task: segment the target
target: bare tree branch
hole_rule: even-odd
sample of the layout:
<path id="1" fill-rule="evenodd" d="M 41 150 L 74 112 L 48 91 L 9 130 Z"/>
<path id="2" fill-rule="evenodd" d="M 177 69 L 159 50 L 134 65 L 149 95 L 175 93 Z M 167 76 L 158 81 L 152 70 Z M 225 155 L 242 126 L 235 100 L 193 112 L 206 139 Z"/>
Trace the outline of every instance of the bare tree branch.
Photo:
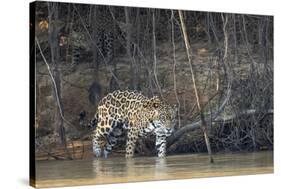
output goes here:
<path id="1" fill-rule="evenodd" d="M 120 82 L 120 81 L 109 66 L 107 65 L 108 63 L 105 58 L 103 54 L 98 46 L 95 41 L 96 40 L 93 40 L 91 35 L 87 28 L 85 23 L 80 14 L 75 5 L 73 5 L 74 8 L 77 13 L 80 20 L 90 40 L 90 42 L 94 44 L 98 50 L 100 55 L 102 56 L 103 61 L 105 64 L 107 68 L 115 80 L 119 87 L 119 88 L 121 87 Z"/>
<path id="2" fill-rule="evenodd" d="M 57 86 L 55 80 L 50 67 L 43 53 L 39 43 L 37 37 L 35 37 L 35 40 L 38 47 L 41 55 L 46 66 L 48 70 L 49 74 L 50 77 L 54 87 L 56 99 L 57 105 L 58 105 L 61 118 L 69 125 L 75 127 L 75 126 L 70 123 L 64 116 L 62 111 L 61 104 L 60 99 L 59 101 Z"/>
<path id="3" fill-rule="evenodd" d="M 176 71 L 176 64 L 177 66 L 176 55 L 175 44 L 174 37 L 175 39 L 174 32 L 174 13 L 172 9 L 171 12 L 171 30 L 172 38 L 171 36 L 172 41 L 173 51 L 173 63 L 174 61 L 173 72 L 174 88 L 175 97 L 176 97 L 178 112 L 177 110 L 178 116 L 178 124 L 180 128 L 181 126 L 180 109 L 180 103 L 179 98 L 177 92 L 177 88 Z"/>
<path id="4" fill-rule="evenodd" d="M 208 135 L 207 130 L 207 126 L 203 110 L 201 107 L 201 103 L 198 92 L 196 83 L 195 76 L 193 71 L 192 60 L 192 53 L 188 37 L 186 28 L 183 17 L 182 11 L 178 10 L 181 24 L 182 32 L 183 32 L 186 49 L 186 51 L 188 58 L 188 62 L 192 78 L 193 85 L 195 96 L 196 96 L 197 106 L 200 113 L 201 121 L 201 126 L 203 131 L 206 144 L 209 156 L 209 159 L 212 164 L 214 162 L 211 149 Z"/>
<path id="5" fill-rule="evenodd" d="M 153 61 L 154 59 L 153 64 L 153 72 L 155 80 L 156 85 L 158 90 L 161 97 L 162 98 L 163 98 L 161 87 L 160 87 L 157 75 L 157 64 L 156 49 L 156 41 L 155 26 L 155 10 L 153 10 L 152 15 L 152 24 L 153 32 L 152 30 L 153 36 Z"/>
<path id="6" fill-rule="evenodd" d="M 222 113 L 229 100 L 231 96 L 231 92 L 232 84 L 233 80 L 232 73 L 230 70 L 228 63 L 227 65 L 223 60 L 223 65 L 225 68 L 225 73 L 227 82 L 226 93 L 224 98 L 222 102 L 215 113 L 205 116 L 205 121 L 207 122 L 211 122 L 212 120 L 216 120 L 218 116 Z M 198 121 L 186 125 L 182 127 L 174 133 L 173 133 L 171 137 L 168 138 L 168 145 L 166 146 L 170 146 L 188 131 L 192 131 L 196 129 L 199 129 L 202 124 L 202 120 L 198 120 Z"/>

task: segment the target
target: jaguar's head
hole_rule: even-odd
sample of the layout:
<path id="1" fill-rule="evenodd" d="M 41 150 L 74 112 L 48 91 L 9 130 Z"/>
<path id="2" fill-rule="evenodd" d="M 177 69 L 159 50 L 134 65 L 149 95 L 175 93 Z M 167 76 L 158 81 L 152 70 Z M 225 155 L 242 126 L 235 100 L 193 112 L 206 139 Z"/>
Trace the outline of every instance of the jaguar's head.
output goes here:
<path id="1" fill-rule="evenodd" d="M 177 107 L 175 106 L 171 106 L 167 104 L 163 104 L 162 108 L 159 112 L 159 118 L 153 121 L 156 126 L 156 128 L 155 132 L 156 132 L 159 134 L 166 134 L 164 135 L 169 136 L 173 133 L 176 123 Z"/>
<path id="2" fill-rule="evenodd" d="M 154 96 L 154 97 L 144 100 L 142 109 L 143 113 L 146 113 L 146 115 L 150 121 L 151 120 L 159 119 L 160 112 L 162 111 L 164 103 L 163 105 L 163 103 L 158 96 Z"/>
<path id="3" fill-rule="evenodd" d="M 162 101 L 161 101 L 159 97 L 155 96 L 147 101 L 144 105 L 145 109 L 149 109 L 150 115 L 149 119 L 150 121 L 150 127 L 153 127 L 154 132 L 165 134 L 167 136 L 171 135 L 174 130 L 176 122 L 177 107 L 175 106 L 171 106 Z"/>

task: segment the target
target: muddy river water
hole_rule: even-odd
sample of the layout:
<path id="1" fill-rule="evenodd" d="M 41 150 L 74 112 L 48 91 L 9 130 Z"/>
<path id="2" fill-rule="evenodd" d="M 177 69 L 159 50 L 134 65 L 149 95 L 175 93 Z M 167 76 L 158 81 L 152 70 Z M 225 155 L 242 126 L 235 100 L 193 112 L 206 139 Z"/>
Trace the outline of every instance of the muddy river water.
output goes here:
<path id="1" fill-rule="evenodd" d="M 173 179 L 186 179 L 203 177 L 224 176 L 254 174 L 273 173 L 273 151 L 261 151 L 263 152 L 245 153 L 219 153 L 214 155 L 215 163 L 211 164 L 209 163 L 207 154 L 188 154 L 167 156 L 166 158 L 148 157 L 138 157 L 131 159 L 126 159 L 123 157 L 114 157 L 106 159 L 100 158 L 101 159 L 66 160 L 40 161 L 36 161 L 36 187 L 49 187 L 60 186 L 79 185 L 130 182 Z"/>

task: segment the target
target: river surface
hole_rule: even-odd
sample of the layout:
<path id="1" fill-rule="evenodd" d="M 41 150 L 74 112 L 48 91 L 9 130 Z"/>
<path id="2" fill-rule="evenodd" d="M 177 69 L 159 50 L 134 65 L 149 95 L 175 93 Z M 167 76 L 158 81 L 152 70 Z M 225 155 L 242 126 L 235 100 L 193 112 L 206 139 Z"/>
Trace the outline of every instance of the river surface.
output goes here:
<path id="1" fill-rule="evenodd" d="M 204 177 L 241 175 L 252 174 L 256 174 L 273 173 L 273 151 L 262 151 L 264 152 L 246 153 L 227 153 L 223 154 L 219 153 L 214 155 L 214 163 L 210 165 L 207 154 L 188 154 L 167 156 L 166 158 L 148 157 L 138 157 L 131 159 L 126 159 L 123 157 L 114 157 L 106 159 L 101 158 L 99 159 L 69 160 L 36 161 L 36 187 L 43 187 L 68 186 L 79 185 L 115 183 L 145 181 L 175 179 L 186 179 Z"/>

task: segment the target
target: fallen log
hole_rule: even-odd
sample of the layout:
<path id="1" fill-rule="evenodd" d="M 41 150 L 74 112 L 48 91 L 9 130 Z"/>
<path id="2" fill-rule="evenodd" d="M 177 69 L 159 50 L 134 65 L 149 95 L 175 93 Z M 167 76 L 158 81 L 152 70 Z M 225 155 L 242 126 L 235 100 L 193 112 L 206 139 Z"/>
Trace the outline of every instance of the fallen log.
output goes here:
<path id="1" fill-rule="evenodd" d="M 211 118 L 210 115 L 207 119 L 208 122 L 212 124 L 214 124 L 220 122 L 227 123 L 232 121 L 242 116 L 247 116 L 259 113 L 263 113 L 264 115 L 273 114 L 275 110 L 271 109 L 262 112 L 255 109 L 248 109 L 250 110 L 245 110 L 240 112 L 236 114 L 230 115 L 226 115 L 220 116 L 218 115 Z M 169 147 L 179 140 L 179 138 L 183 136 L 186 132 L 190 132 L 201 128 L 201 120 L 198 121 L 190 124 L 188 124 L 178 130 L 174 133 L 168 138 L 168 142 L 167 146 Z M 221 111 L 216 112 L 219 114 Z M 220 106 L 223 107 L 225 106 Z"/>

